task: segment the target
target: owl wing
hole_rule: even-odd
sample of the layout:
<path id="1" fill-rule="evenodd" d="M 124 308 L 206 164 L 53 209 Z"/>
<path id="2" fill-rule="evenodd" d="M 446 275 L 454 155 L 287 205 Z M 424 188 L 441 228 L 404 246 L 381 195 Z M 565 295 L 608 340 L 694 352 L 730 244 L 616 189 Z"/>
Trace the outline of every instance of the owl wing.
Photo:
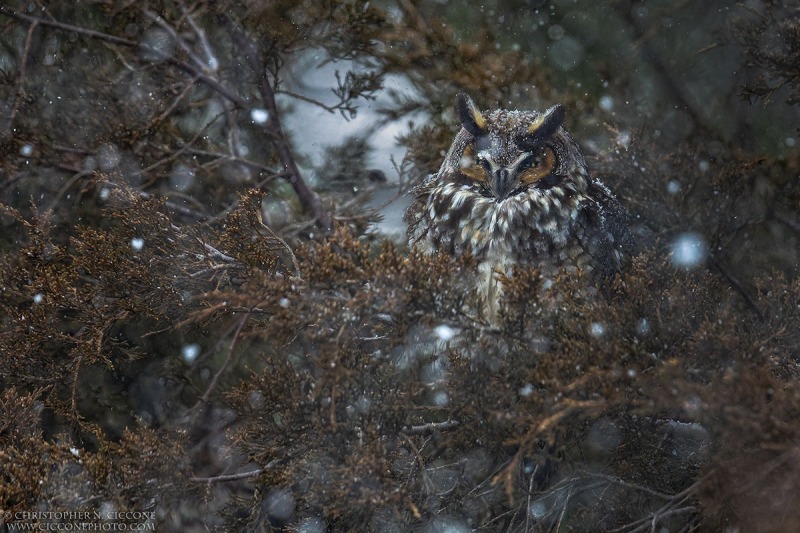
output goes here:
<path id="1" fill-rule="evenodd" d="M 594 261 L 595 265 L 603 276 L 610 276 L 619 271 L 625 262 L 636 253 L 637 245 L 631 230 L 631 215 L 603 183 L 597 180 L 590 180 L 588 190 L 588 195 L 592 200 L 586 204 L 584 212 L 586 220 L 585 234 L 589 241 L 587 248 Z"/>
<path id="2" fill-rule="evenodd" d="M 437 174 L 430 174 L 420 183 L 412 189 L 409 194 L 413 199 L 404 214 L 403 219 L 408 224 L 407 233 L 407 238 L 410 246 L 414 246 L 424 234 L 426 226 L 423 222 L 426 214 L 427 201 L 435 185 Z"/>

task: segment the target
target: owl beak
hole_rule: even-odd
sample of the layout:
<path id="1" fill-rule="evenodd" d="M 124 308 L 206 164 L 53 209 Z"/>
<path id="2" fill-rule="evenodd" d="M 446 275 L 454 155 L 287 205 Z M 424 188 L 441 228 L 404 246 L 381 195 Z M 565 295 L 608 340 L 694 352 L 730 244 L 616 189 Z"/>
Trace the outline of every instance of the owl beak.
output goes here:
<path id="1" fill-rule="evenodd" d="M 496 199 L 501 200 L 507 197 L 514 187 L 514 179 L 508 169 L 504 167 L 500 167 L 493 172 L 492 191 Z"/>

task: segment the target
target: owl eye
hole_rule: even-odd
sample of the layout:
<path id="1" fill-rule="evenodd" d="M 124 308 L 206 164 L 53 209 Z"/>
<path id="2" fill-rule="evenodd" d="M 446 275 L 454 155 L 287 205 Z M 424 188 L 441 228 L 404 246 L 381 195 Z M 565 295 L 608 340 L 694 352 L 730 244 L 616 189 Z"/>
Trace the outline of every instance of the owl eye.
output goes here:
<path id="1" fill-rule="evenodd" d="M 490 165 L 488 161 L 480 154 L 476 153 L 475 146 L 471 144 L 467 146 L 461 159 L 459 167 L 460 173 L 468 178 L 472 181 L 481 184 L 487 182 Z"/>
<path id="2" fill-rule="evenodd" d="M 556 155 L 552 148 L 547 147 L 540 152 L 530 154 L 526 157 L 516 166 L 519 173 L 519 181 L 524 184 L 539 184 L 540 181 L 550 176 L 555 169 L 556 165 Z"/>
<path id="3" fill-rule="evenodd" d="M 517 168 L 521 170 L 530 168 L 538 166 L 541 162 L 541 157 L 536 154 L 530 154 L 521 161 Z"/>

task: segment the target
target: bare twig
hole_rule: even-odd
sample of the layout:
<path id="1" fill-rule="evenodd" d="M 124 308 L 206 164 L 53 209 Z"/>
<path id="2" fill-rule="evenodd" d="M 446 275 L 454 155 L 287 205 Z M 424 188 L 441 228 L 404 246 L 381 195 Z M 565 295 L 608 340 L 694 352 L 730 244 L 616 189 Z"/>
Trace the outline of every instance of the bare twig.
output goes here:
<path id="1" fill-rule="evenodd" d="M 199 220 L 204 220 L 209 217 L 205 214 L 201 213 L 194 210 L 167 200 L 164 204 L 170 209 L 185 216 Z M 120 188 L 124 189 L 128 187 L 106 180 L 101 180 L 98 182 L 110 187 L 121 189 Z M 153 195 L 144 191 L 136 189 L 132 189 L 135 194 L 144 199 L 149 199 L 153 198 Z"/>
<path id="2" fill-rule="evenodd" d="M 773 213 L 773 218 L 778 221 L 785 225 L 797 233 L 800 233 L 800 223 L 785 216 L 779 213 Z"/>
<path id="3" fill-rule="evenodd" d="M 747 304 L 754 312 L 758 316 L 759 320 L 764 321 L 764 315 L 758 307 L 755 302 L 746 290 L 736 278 L 725 269 L 719 261 L 714 260 L 712 264 L 730 284 L 744 299 Z"/>
<path id="4" fill-rule="evenodd" d="M 189 93 L 199 79 L 195 76 L 184 88 L 167 108 L 157 117 L 152 122 L 154 125 L 159 124 L 164 121 L 167 117 L 173 113 L 178 106 Z"/>
<path id="5" fill-rule="evenodd" d="M 665 517 L 688 512 L 696 511 L 695 506 L 677 507 L 692 497 L 704 479 L 700 479 L 682 491 L 675 494 L 660 508 L 646 517 L 613 530 L 611 532 L 620 532 L 637 533 L 647 531 L 657 531 L 656 527 L 661 519 Z"/>
<path id="6" fill-rule="evenodd" d="M 60 188 L 50 205 L 49 210 L 54 210 L 60 201 L 61 198 L 72 185 L 81 178 L 93 174 L 93 171 L 84 170 L 76 173 Z"/>
<path id="7" fill-rule="evenodd" d="M 250 106 L 246 99 L 234 93 L 215 79 L 207 74 L 200 68 L 170 56 L 161 51 L 138 42 L 97 31 L 52 20 L 49 20 L 20 13 L 8 7 L 0 6 L 0 14 L 4 15 L 33 24 L 39 24 L 75 33 L 81 35 L 132 48 L 138 48 L 194 76 L 200 81 L 207 85 L 241 108 L 249 108 Z"/>
<path id="8" fill-rule="evenodd" d="M 532 513 L 530 511 L 532 495 L 533 495 L 533 488 L 535 476 L 535 470 L 531 473 L 529 482 L 527 498 L 526 504 L 525 523 L 525 532 L 530 531 L 530 521 Z"/>
<path id="9" fill-rule="evenodd" d="M 276 241 L 280 250 L 284 251 L 290 260 L 293 271 L 295 276 L 300 276 L 300 270 L 299 263 L 290 246 L 280 237 L 266 224 L 263 221 L 260 209 L 257 214 L 261 229 L 269 235 L 264 236 L 260 231 L 256 233 L 264 240 L 268 250 L 274 251 L 276 249 L 271 245 L 270 241 Z"/>
<path id="10" fill-rule="evenodd" d="M 246 479 L 256 477 L 263 473 L 265 469 L 257 469 L 255 470 L 236 474 L 207 477 L 193 477 L 189 478 L 190 481 L 207 483 L 224 482 Z"/>
<path id="11" fill-rule="evenodd" d="M 178 33 L 178 32 L 159 15 L 148 9 L 143 10 L 144 15 L 167 32 L 172 38 L 184 51 L 195 64 L 199 68 L 203 70 L 207 70 L 207 64 L 198 56 L 197 56 L 189 45 Z"/>
<path id="12" fill-rule="evenodd" d="M 192 28 L 202 47 L 206 57 L 206 68 L 213 72 L 217 71 L 219 63 L 208 38 L 205 32 L 195 21 L 193 14 L 187 10 L 182 4 L 181 8 L 188 22 Z"/>
<path id="13" fill-rule="evenodd" d="M 341 107 L 338 105 L 330 106 L 325 104 L 320 101 L 300 94 L 285 90 L 276 90 L 275 93 L 278 94 L 283 94 L 292 98 L 300 100 L 309 103 L 318 107 L 330 113 L 334 113 Z"/>
<path id="14" fill-rule="evenodd" d="M 674 497 L 674 495 L 663 493 L 638 484 L 627 482 L 618 478 L 600 473 L 586 472 L 581 472 L 582 475 L 588 478 L 592 478 L 604 480 L 609 482 L 609 484 L 617 485 L 637 491 L 643 492 L 662 499 L 670 499 Z"/>
<path id="15" fill-rule="evenodd" d="M 219 370 L 215 374 L 205 392 L 198 402 L 198 405 L 208 402 L 209 398 L 221 376 L 227 369 L 233 358 L 235 350 L 242 328 L 250 317 L 250 313 L 248 311 L 240 320 L 233 334 L 226 358 Z"/>
<path id="16" fill-rule="evenodd" d="M 192 145 L 205 135 L 206 132 L 223 113 L 218 113 L 207 122 L 200 131 L 197 132 L 194 137 L 176 151 L 171 152 L 169 156 L 154 163 L 143 169 L 132 174 L 135 176 L 141 176 L 153 170 L 158 167 L 175 160 L 188 150 L 189 150 Z"/>
<path id="17" fill-rule="evenodd" d="M 573 494 L 573 490 L 571 487 L 567 492 L 562 508 L 562 509 L 555 527 L 555 531 L 561 531 L 561 526 L 563 521 L 569 504 L 569 500 L 570 500 Z"/>
<path id="18" fill-rule="evenodd" d="M 651 38 L 662 28 L 655 26 L 643 29 L 632 13 L 632 7 L 628 2 L 616 3 L 617 11 L 621 18 L 633 31 L 637 44 L 646 60 L 653 64 L 654 70 L 662 80 L 665 87 L 672 96 L 675 102 L 681 105 L 693 119 L 694 123 L 711 133 L 716 133 L 714 125 L 710 123 L 703 113 L 702 108 L 683 82 L 676 75 L 671 67 L 651 43 Z M 678 9 L 689 0 L 680 0 L 677 5 L 671 7 L 674 9 Z"/>
<path id="19" fill-rule="evenodd" d="M 185 153 L 192 155 L 196 155 L 213 158 L 213 160 L 202 164 L 201 167 L 208 169 L 215 168 L 216 166 L 231 162 L 238 163 L 248 166 L 261 172 L 265 171 L 270 173 L 261 180 L 260 184 L 279 178 L 288 178 L 290 174 L 286 171 L 278 172 L 273 172 L 272 169 L 264 165 L 245 158 L 223 153 L 193 148 L 188 148 Z"/>
<path id="20" fill-rule="evenodd" d="M 221 252 L 212 246 L 206 243 L 203 243 L 204 248 L 214 257 L 228 263 L 239 263 L 235 259 Z"/>
<path id="21" fill-rule="evenodd" d="M 223 26 L 228 30 L 237 45 L 243 53 L 244 57 L 254 72 L 259 74 L 258 83 L 263 103 L 270 117 L 265 126 L 267 130 L 271 135 L 281 161 L 285 169 L 289 174 L 287 180 L 293 187 L 304 210 L 312 214 L 318 226 L 327 232 L 332 230 L 333 224 L 330 215 L 325 211 L 319 198 L 306 184 L 297 165 L 287 138 L 282 127 L 275 97 L 275 89 L 269 78 L 265 60 L 261 56 L 252 40 L 246 35 L 240 25 L 226 13 L 218 13 L 218 18 Z"/>
<path id="22" fill-rule="evenodd" d="M 318 226 L 327 232 L 331 230 L 333 225 L 332 218 L 323 207 L 319 197 L 308 187 L 297 165 L 287 138 L 282 127 L 275 97 L 275 86 L 270 82 L 265 60 L 261 57 L 255 44 L 238 24 L 226 13 L 219 13 L 219 18 L 243 51 L 245 58 L 256 73 L 260 73 L 257 81 L 264 105 L 271 118 L 265 126 L 275 145 L 281 162 L 287 175 L 286 179 L 293 187 L 304 210 L 313 216 Z M 207 85 L 217 92 L 230 102 L 241 108 L 249 108 L 250 105 L 246 99 L 234 93 L 214 77 L 208 66 L 175 31 L 171 26 L 158 15 L 150 11 L 145 10 L 144 14 L 172 35 L 184 51 L 192 58 L 190 62 L 183 61 L 159 50 L 139 42 L 94 30 L 22 13 L 8 7 L 0 6 L 0 14 L 35 25 L 44 25 L 114 44 L 145 51 L 153 56 L 190 74 L 194 79 Z M 241 156 L 236 148 L 235 128 L 229 141 L 232 153 L 238 160 Z M 229 123 L 233 124 L 232 115 L 233 111 L 230 105 L 225 105 L 225 110 Z M 210 48 L 205 51 L 210 60 L 214 57 Z M 203 41 L 203 35 L 199 34 L 199 38 Z M 190 25 L 194 21 L 189 17 Z"/>
<path id="23" fill-rule="evenodd" d="M 192 477 L 188 479 L 193 482 L 206 483 L 213 483 L 226 482 L 252 478 L 256 477 L 280 463 L 280 460 L 274 459 L 264 466 L 264 467 L 249 471 L 233 474 L 205 477 Z"/>
<path id="24" fill-rule="evenodd" d="M 20 59 L 19 76 L 17 83 L 17 90 L 13 102 L 8 122 L 8 127 L 3 134 L 4 139 L 8 137 L 14 132 L 14 121 L 20 106 L 20 102 L 25 96 L 25 82 L 27 67 L 27 62 L 30 52 L 33 35 L 39 23 L 32 23 L 29 28 L 25 41 L 23 51 Z"/>
<path id="25" fill-rule="evenodd" d="M 457 427 L 461 423 L 457 420 L 448 420 L 441 422 L 433 422 L 425 424 L 413 426 L 407 426 L 403 428 L 402 432 L 407 435 L 421 435 L 434 433 L 440 431 L 445 431 Z"/>

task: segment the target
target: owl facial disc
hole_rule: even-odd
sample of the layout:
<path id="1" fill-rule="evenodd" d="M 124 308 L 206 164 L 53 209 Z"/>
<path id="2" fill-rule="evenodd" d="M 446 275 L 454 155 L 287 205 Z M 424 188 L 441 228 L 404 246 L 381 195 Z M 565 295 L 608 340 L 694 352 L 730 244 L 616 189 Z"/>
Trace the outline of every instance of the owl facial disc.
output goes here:
<path id="1" fill-rule="evenodd" d="M 498 164 L 487 153 L 483 153 L 478 156 L 478 160 L 486 173 L 489 190 L 494 198 L 499 201 L 504 199 L 521 190 L 521 186 L 531 184 L 545 176 L 554 167 L 554 159 L 543 157 L 540 165 L 539 159 L 528 153 L 522 153 L 508 166 Z M 531 179 L 535 172 L 537 177 Z M 547 153 L 552 154 L 552 150 Z"/>

